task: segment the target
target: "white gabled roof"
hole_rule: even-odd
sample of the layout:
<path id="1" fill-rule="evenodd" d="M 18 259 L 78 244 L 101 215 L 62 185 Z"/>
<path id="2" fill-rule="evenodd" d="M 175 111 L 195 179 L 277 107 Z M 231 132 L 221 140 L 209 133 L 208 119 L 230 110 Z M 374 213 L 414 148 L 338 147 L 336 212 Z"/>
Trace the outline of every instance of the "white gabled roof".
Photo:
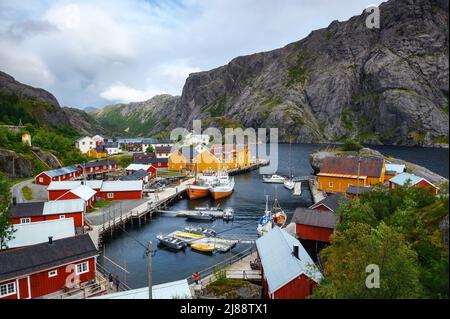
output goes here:
<path id="1" fill-rule="evenodd" d="M 142 179 L 137 181 L 107 181 L 103 182 L 100 192 L 120 191 L 142 191 L 143 189 L 143 183 Z"/>
<path id="2" fill-rule="evenodd" d="M 151 165 L 141 164 L 133 164 L 133 163 L 129 165 L 126 169 L 126 170 L 130 170 L 137 171 L 142 169 L 146 171 L 151 167 Z"/>
<path id="3" fill-rule="evenodd" d="M 191 299 L 192 295 L 187 280 L 183 279 L 178 281 L 170 282 L 153 286 L 152 289 L 152 299 Z M 91 298 L 94 299 L 149 299 L 148 287 L 143 287 L 145 288 L 134 289 L 126 291 L 103 295 Z"/>
<path id="4" fill-rule="evenodd" d="M 82 181 L 52 181 L 47 188 L 47 190 L 71 190 L 77 187 L 82 184 Z M 101 180 L 87 180 L 86 182 L 85 180 L 85 185 L 90 187 L 91 188 L 96 189 L 100 189 L 102 185 L 103 181 Z"/>
<path id="5" fill-rule="evenodd" d="M 12 226 L 16 230 L 14 233 L 14 238 L 7 243 L 8 248 L 15 248 L 43 243 L 48 241 L 48 237 L 52 236 L 54 240 L 75 236 L 74 218 L 65 218 L 63 219 L 58 219 L 46 221 L 21 224 L 16 224 Z"/>
<path id="6" fill-rule="evenodd" d="M 388 164 L 388 163 L 384 166 L 386 166 L 386 171 L 393 171 L 399 174 L 404 172 L 406 169 L 406 165 L 402 164 Z"/>
<path id="7" fill-rule="evenodd" d="M 303 274 L 317 283 L 322 279 L 322 274 L 302 245 L 297 239 L 278 227 L 275 227 L 266 234 L 256 240 L 256 244 L 264 272 L 264 275 L 268 283 L 269 293 L 273 293 L 297 277 Z M 299 259 L 293 256 L 293 246 L 299 246 Z"/>
<path id="8" fill-rule="evenodd" d="M 65 214 L 79 212 L 84 212 L 85 206 L 85 200 L 81 199 L 72 199 L 70 200 L 61 200 L 45 202 L 43 210 L 43 215 Z"/>
<path id="9" fill-rule="evenodd" d="M 76 195 L 82 199 L 86 201 L 87 201 L 93 197 L 96 193 L 97 192 L 88 186 L 84 185 L 79 185 L 79 186 L 69 191 L 72 193 Z"/>
<path id="10" fill-rule="evenodd" d="M 395 176 L 388 181 L 399 185 L 405 185 L 407 181 L 410 181 L 411 185 L 415 185 L 421 181 L 423 180 L 427 180 L 425 178 L 408 173 L 402 173 L 400 174 Z"/>

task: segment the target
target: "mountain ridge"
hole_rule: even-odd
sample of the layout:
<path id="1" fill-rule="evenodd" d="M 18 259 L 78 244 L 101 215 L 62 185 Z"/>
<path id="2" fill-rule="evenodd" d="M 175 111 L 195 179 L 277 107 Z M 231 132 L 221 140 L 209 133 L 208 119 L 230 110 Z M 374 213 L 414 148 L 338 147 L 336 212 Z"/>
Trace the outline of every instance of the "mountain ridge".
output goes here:
<path id="1" fill-rule="evenodd" d="M 307 37 L 278 49 L 234 58 L 228 64 L 206 71 L 189 74 L 180 97 L 167 98 L 162 102 L 157 99 L 133 104 L 135 108 L 128 108 L 123 104 L 108 106 L 108 112 L 101 110 L 90 113 L 108 130 L 108 123 L 104 119 L 108 113 L 122 111 L 115 120 L 136 123 L 138 113 L 143 119 L 139 128 L 133 131 L 139 135 L 156 134 L 179 126 L 190 128 L 194 119 L 203 119 L 203 129 L 210 125 L 221 128 L 225 126 L 242 127 L 278 127 L 281 141 L 310 142 L 326 143 L 351 138 L 374 144 L 437 146 L 448 143 L 448 1 L 426 0 L 391 0 L 380 5 L 381 29 L 369 29 L 365 26 L 366 12 L 342 22 L 333 21 L 328 27 L 313 31 Z"/>

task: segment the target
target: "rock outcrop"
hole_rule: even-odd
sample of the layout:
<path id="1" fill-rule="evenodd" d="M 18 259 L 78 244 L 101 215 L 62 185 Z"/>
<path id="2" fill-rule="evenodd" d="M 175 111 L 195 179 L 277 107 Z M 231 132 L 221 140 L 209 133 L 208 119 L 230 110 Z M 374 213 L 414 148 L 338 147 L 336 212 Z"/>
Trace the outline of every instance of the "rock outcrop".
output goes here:
<path id="1" fill-rule="evenodd" d="M 155 104 L 153 108 L 142 107 L 141 126 L 135 130 L 142 134 L 155 134 L 162 130 L 169 131 L 177 126 L 190 127 L 193 119 L 203 119 L 203 127 L 209 125 L 221 128 L 230 126 L 278 128 L 282 141 L 305 142 L 334 142 L 350 137 L 366 142 L 377 144 L 436 146 L 448 144 L 449 109 L 448 102 L 449 91 L 448 34 L 448 0 L 391 0 L 380 5 L 380 28 L 368 29 L 365 22 L 368 14 L 363 13 L 344 22 L 333 21 L 327 28 L 314 31 L 304 39 L 276 50 L 236 58 L 226 65 L 210 71 L 191 74 L 186 81 L 181 97 L 167 98 L 159 105 L 158 97 L 142 104 L 148 106 Z M 121 120 L 136 122 L 139 104 L 109 106 L 95 113 L 101 124 L 108 127 L 107 114 L 120 110 Z M 146 122 L 149 115 L 152 119 L 150 124 Z"/>

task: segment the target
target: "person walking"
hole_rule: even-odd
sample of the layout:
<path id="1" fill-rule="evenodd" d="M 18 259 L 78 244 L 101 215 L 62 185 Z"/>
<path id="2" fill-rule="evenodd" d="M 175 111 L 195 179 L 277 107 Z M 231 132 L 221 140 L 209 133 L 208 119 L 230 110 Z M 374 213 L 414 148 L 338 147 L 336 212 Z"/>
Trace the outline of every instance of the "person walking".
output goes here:
<path id="1" fill-rule="evenodd" d="M 116 275 L 115 280 L 116 291 L 119 291 L 120 282 L 119 277 L 120 276 Z"/>
<path id="2" fill-rule="evenodd" d="M 114 289 L 113 288 L 114 279 L 113 276 L 110 272 L 109 275 L 109 279 L 108 277 L 109 283 L 109 285 L 110 289 Z"/>
<path id="3" fill-rule="evenodd" d="M 192 276 L 195 283 L 197 285 L 199 284 L 200 274 L 197 272 L 193 272 Z"/>

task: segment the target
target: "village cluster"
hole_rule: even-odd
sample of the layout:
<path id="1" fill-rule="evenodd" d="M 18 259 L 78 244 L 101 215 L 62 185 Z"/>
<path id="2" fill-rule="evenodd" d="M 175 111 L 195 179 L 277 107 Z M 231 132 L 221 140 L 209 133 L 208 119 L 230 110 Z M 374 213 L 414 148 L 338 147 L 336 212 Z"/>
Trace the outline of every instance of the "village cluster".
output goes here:
<path id="1" fill-rule="evenodd" d="M 205 146 L 209 137 L 190 136 L 195 142 L 187 140 L 186 145 L 194 145 L 187 156 L 182 150 L 171 151 L 173 144 L 169 141 L 150 139 L 119 139 L 115 141 L 99 135 L 77 139 L 75 146 L 82 152 L 98 160 L 42 172 L 35 177 L 35 184 L 46 186 L 47 201 L 19 203 L 14 201 L 9 216 L 15 230 L 13 238 L 7 243 L 8 249 L 0 253 L 0 299 L 50 298 L 68 293 L 74 294 L 94 285 L 93 296 L 105 294 L 106 289 L 96 285 L 104 276 L 97 269 L 98 250 L 88 231 L 90 227 L 84 217 L 99 201 L 134 200 L 145 198 L 146 185 L 157 178 L 159 170 L 164 170 L 188 174 L 193 173 L 225 170 L 229 172 L 245 168 L 255 164 L 249 145 L 236 145 L 229 147 L 222 145 Z M 312 273 L 310 267 L 313 261 L 299 240 L 329 243 L 338 222 L 335 212 L 341 202 L 369 191 L 374 184 L 386 184 L 391 188 L 408 183 L 412 186 L 420 185 L 431 188 L 436 195 L 439 188 L 424 178 L 406 172 L 406 165 L 386 163 L 385 159 L 369 157 L 335 157 L 324 159 L 320 171 L 312 183 L 316 190 L 312 192 L 315 202 L 310 208 L 297 207 L 290 224 L 295 229 L 290 234 L 285 228 L 273 227 L 256 241 L 257 255 L 265 296 L 269 298 L 307 298 L 322 278 L 321 272 L 314 267 Z M 105 175 L 119 170 L 117 163 L 108 157 L 124 152 L 133 154 L 133 163 L 125 168 L 125 173 L 114 180 L 105 180 Z M 72 271 L 78 280 L 75 286 L 67 287 L 66 279 Z M 134 297 L 140 294 L 148 294 L 148 289 L 140 289 L 121 293 Z M 190 295 L 189 288 L 186 281 L 179 281 L 175 286 Z M 191 194 L 195 199 L 202 184 L 196 180 Z M 103 297 L 117 298 L 126 296 L 111 294 Z"/>

